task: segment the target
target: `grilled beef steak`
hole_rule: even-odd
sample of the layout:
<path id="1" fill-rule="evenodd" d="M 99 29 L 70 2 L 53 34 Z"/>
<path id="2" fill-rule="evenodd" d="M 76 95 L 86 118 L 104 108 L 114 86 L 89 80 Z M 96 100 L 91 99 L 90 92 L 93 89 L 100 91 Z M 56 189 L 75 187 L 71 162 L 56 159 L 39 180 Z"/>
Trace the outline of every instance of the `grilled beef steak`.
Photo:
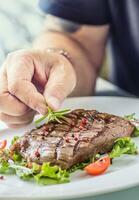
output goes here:
<path id="1" fill-rule="evenodd" d="M 11 147 L 11 151 L 19 151 L 22 156 L 28 161 L 39 163 L 48 162 L 59 165 L 62 169 L 67 169 L 76 164 L 82 162 L 86 160 L 90 157 L 94 156 L 98 153 L 105 153 L 111 150 L 113 146 L 116 139 L 121 137 L 130 136 L 134 130 L 134 126 L 129 121 L 124 119 L 120 117 L 105 113 L 100 113 L 95 110 L 89 110 L 77 109 L 79 110 L 74 110 L 68 114 L 65 115 L 65 119 L 60 120 L 63 123 L 53 122 L 49 123 L 42 126 L 27 133 L 23 136 Z"/>

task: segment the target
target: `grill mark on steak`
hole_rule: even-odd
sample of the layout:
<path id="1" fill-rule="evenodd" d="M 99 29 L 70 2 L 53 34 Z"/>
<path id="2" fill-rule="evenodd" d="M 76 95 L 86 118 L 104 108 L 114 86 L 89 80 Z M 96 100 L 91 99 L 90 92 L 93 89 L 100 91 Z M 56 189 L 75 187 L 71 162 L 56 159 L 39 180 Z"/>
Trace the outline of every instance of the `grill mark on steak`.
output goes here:
<path id="1" fill-rule="evenodd" d="M 58 153 L 59 149 L 62 145 L 63 141 L 63 138 L 64 137 L 67 135 L 67 134 L 66 132 L 63 136 L 63 137 L 60 138 L 62 139 L 57 143 L 55 151 L 55 159 L 58 160 Z"/>
<path id="2" fill-rule="evenodd" d="M 105 113 L 100 113 L 95 110 L 87 110 L 79 109 L 65 115 L 65 119 L 61 119 L 61 123 L 56 122 L 52 122 L 45 124 L 38 128 L 28 132 L 17 141 L 11 148 L 11 152 L 19 151 L 22 156 L 27 160 L 35 162 L 40 164 L 44 162 L 48 162 L 59 165 L 61 168 L 66 169 L 70 168 L 74 164 L 82 162 L 93 156 L 97 153 L 106 153 L 111 150 L 115 140 L 120 137 L 130 136 L 134 130 L 134 126 L 129 121 L 117 116 Z M 37 157 L 35 157 L 35 151 L 38 150 L 36 154 Z"/>
<path id="3" fill-rule="evenodd" d="M 74 147 L 73 154 L 73 156 L 76 154 L 77 150 L 79 144 L 82 140 L 79 139 L 76 143 Z"/>

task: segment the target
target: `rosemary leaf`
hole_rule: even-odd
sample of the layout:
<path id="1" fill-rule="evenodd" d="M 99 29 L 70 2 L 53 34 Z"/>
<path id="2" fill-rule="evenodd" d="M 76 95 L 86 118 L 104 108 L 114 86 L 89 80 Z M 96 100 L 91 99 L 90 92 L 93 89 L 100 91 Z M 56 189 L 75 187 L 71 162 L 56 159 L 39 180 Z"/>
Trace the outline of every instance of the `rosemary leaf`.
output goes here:
<path id="1" fill-rule="evenodd" d="M 64 115 L 68 113 L 69 113 L 70 109 L 66 109 L 58 111 L 53 111 L 49 106 L 48 109 L 48 113 L 42 117 L 35 121 L 35 124 L 37 124 L 41 122 L 46 119 L 47 119 L 46 123 L 53 121 L 58 121 L 56 122 L 61 123 L 60 119 L 65 119 L 65 116 Z"/>
<path id="2" fill-rule="evenodd" d="M 71 110 L 69 109 L 65 109 L 63 110 L 53 112 L 56 114 L 57 112 L 58 114 L 67 113 Z"/>
<path id="3" fill-rule="evenodd" d="M 43 116 L 37 120 L 36 119 L 35 124 L 37 124 L 41 122 L 48 117 L 46 116 L 48 115 L 45 115 Z"/>

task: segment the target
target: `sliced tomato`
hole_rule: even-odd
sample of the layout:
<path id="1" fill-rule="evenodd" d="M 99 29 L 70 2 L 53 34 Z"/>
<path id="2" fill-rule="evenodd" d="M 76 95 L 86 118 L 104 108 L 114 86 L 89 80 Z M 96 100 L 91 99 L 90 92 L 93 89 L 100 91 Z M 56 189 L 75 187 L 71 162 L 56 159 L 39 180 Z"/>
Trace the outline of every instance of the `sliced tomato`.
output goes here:
<path id="1" fill-rule="evenodd" d="M 99 175 L 103 173 L 107 170 L 111 163 L 110 157 L 107 155 L 100 158 L 100 159 L 95 162 L 94 162 L 90 164 L 84 168 L 87 173 L 91 175 Z"/>
<path id="2" fill-rule="evenodd" d="M 0 141 L 0 149 L 4 149 L 5 148 L 7 144 L 7 140 L 2 140 L 4 141 Z"/>

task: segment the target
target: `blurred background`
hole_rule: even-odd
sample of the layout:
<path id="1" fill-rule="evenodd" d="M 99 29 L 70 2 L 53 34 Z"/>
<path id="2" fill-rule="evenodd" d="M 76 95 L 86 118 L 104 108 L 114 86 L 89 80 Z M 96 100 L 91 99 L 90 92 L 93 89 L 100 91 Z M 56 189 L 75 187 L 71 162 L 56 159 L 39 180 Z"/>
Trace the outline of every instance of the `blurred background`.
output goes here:
<path id="1" fill-rule="evenodd" d="M 0 67 L 7 54 L 8 53 L 15 50 L 23 48 L 26 48 L 30 46 L 34 38 L 39 34 L 43 27 L 43 23 L 45 19 L 45 15 L 39 10 L 38 5 L 38 0 L 8 0 L 0 0 Z M 108 75 L 108 69 L 106 60 L 105 58 L 105 62 L 101 71 L 101 76 L 106 79 L 107 79 Z"/>
<path id="2" fill-rule="evenodd" d="M 8 52 L 10 52 L 17 49 L 29 47 L 30 46 L 33 39 L 38 35 L 41 30 L 45 16 L 38 8 L 37 6 L 38 2 L 38 0 L 27 0 L 29 1 L 21 0 L 6 0 L 2 1 L 2 0 L 0 2 L 0 64 L 2 63 Z"/>

